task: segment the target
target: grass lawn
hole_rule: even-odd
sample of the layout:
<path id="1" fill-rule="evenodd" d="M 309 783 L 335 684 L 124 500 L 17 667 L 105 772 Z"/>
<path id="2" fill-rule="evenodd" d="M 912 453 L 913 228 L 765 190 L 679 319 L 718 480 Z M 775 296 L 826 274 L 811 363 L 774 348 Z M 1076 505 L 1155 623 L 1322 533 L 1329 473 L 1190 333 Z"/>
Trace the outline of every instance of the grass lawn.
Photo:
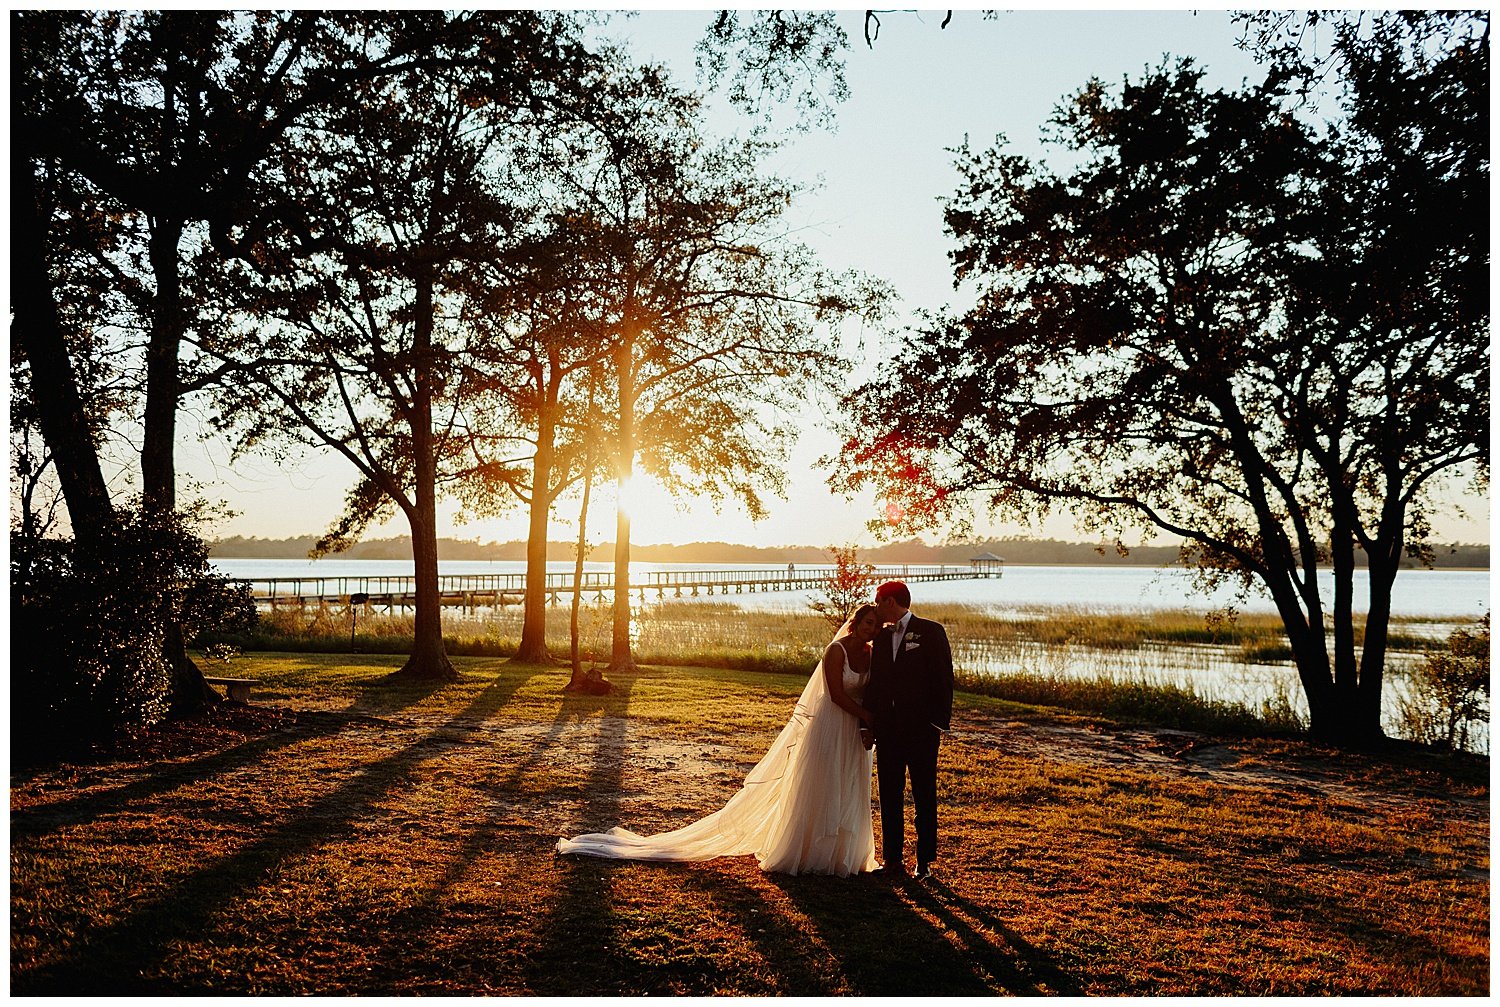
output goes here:
<path id="1" fill-rule="evenodd" d="M 14 772 L 11 795 L 12 994 L 24 994 L 862 994 L 1481 995 L 1489 993 L 1489 760 L 1401 751 L 1389 757 L 1347 756 L 1288 740 L 1236 740 L 1154 731 L 961 693 L 940 766 L 941 875 L 930 885 L 764 875 L 749 857 L 678 866 L 556 857 L 555 838 L 623 823 L 645 834 L 676 827 L 722 805 L 785 720 L 803 677 L 691 668 L 646 669 L 617 679 L 614 696 L 564 696 L 564 671 L 459 657 L 463 681 L 437 690 L 385 683 L 400 656 L 270 655 L 239 657 L 229 674 L 263 679 L 252 706 L 150 734 L 107 758 Z"/>

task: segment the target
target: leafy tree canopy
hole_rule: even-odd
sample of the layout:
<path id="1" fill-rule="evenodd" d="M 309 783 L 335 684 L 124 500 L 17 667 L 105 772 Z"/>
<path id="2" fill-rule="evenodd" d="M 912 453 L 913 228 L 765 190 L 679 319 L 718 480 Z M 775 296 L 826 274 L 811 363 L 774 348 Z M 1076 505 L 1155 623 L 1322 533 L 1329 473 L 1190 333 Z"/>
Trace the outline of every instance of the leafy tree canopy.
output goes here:
<path id="1" fill-rule="evenodd" d="M 1330 735 L 1377 735 L 1389 589 L 1404 550 L 1425 548 L 1433 485 L 1447 473 L 1487 470 L 1488 390 L 1485 207 L 1488 166 L 1482 116 L 1487 39 L 1463 34 L 1437 47 L 1429 20 L 1388 19 L 1370 41 L 1344 42 L 1344 115 L 1319 125 L 1296 113 L 1287 73 L 1239 91 L 1208 91 L 1191 61 L 1169 62 L 1116 90 L 1093 80 L 1058 110 L 1048 137 L 1074 168 L 1062 174 L 996 147 L 958 150 L 962 186 L 947 206 L 956 277 L 980 285 L 979 302 L 961 317 L 933 319 L 909 337 L 894 380 L 874 381 L 847 397 L 852 433 L 843 452 L 861 480 L 878 486 L 905 525 L 959 520 L 975 502 L 1021 519 L 1064 505 L 1093 531 L 1156 530 L 1182 537 L 1185 558 L 1207 577 L 1258 581 L 1270 591 L 1287 626 L 1317 731 Z M 1370 614 L 1359 653 L 1353 623 L 1353 572 L 1361 563 L 1370 569 Z M 1332 662 L 1323 641 L 1330 626 L 1336 642 Z M 1331 603 L 1318 577 L 1332 574 Z"/>

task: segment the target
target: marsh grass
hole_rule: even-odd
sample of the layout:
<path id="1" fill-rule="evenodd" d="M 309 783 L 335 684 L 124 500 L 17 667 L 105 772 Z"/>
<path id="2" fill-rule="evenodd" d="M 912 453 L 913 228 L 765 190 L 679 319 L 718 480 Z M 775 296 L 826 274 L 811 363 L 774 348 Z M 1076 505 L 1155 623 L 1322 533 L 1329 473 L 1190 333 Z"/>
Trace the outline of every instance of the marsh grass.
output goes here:
<path id="1" fill-rule="evenodd" d="M 1071 606 L 1025 606 L 1003 611 L 979 606 L 947 604 L 922 607 L 920 614 L 944 623 L 951 638 L 991 644 L 1017 642 L 1111 651 L 1134 650 L 1154 644 L 1199 644 L 1241 649 L 1246 655 L 1289 652 L 1278 616 L 1247 612 L 1227 620 L 1187 610 L 1146 610 L 1104 613 Z M 742 608 L 731 602 L 681 600 L 649 603 L 636 609 L 635 647 L 687 661 L 694 653 L 784 653 L 797 659 L 819 652 L 830 636 L 826 622 L 812 611 L 785 612 Z M 309 606 L 306 610 L 287 607 L 262 616 L 259 636 L 247 639 L 268 644 L 311 639 L 349 642 L 352 618 L 346 608 Z M 513 646 L 520 636 L 522 613 L 518 605 L 471 611 L 453 608 L 444 611 L 445 635 L 457 646 Z M 1452 625 L 1420 617 L 1395 617 L 1389 639 L 1391 650 L 1418 652 L 1441 651 Z M 582 607 L 582 648 L 600 660 L 607 656 L 613 618 L 608 604 L 596 601 Z M 372 641 L 410 637 L 413 620 L 409 614 L 360 614 L 354 637 L 362 649 Z M 567 649 L 569 613 L 565 606 L 548 608 L 546 630 L 555 650 Z M 1356 624 L 1356 642 L 1363 642 L 1363 622 Z"/>
<path id="2" fill-rule="evenodd" d="M 1266 701 L 1253 710 L 1243 704 L 1204 697 L 1190 686 L 1144 678 L 1128 679 L 1106 676 L 1083 677 L 1025 672 L 998 676 L 960 672 L 956 674 L 956 686 L 964 691 L 1030 705 L 1052 707 L 1103 715 L 1122 722 L 1217 734 L 1250 736 L 1298 734 L 1308 726 L 1288 696 Z"/>
<path id="3" fill-rule="evenodd" d="M 233 672 L 262 681 L 252 713 L 274 720 L 208 720 L 191 748 L 147 748 L 16 775 L 11 787 L 11 992 L 18 995 L 869 995 L 1483 996 L 1489 992 L 1487 760 L 1398 750 L 1386 756 L 1340 755 L 1289 739 L 1204 740 L 1195 757 L 1135 754 L 1141 737 L 1106 719 L 961 693 L 939 766 L 943 849 L 938 882 L 925 886 L 762 874 L 748 856 L 674 866 L 554 856 L 554 838 L 620 823 L 647 833 L 678 826 L 722 805 L 784 721 L 806 675 L 752 674 L 725 669 L 644 667 L 603 698 L 564 695 L 565 670 L 459 656 L 460 681 L 439 689 L 391 681 L 399 656 L 241 655 Z"/>
<path id="4" fill-rule="evenodd" d="M 650 664 L 694 664 L 791 673 L 808 669 L 821 653 L 829 636 L 825 621 L 815 614 L 744 610 L 731 603 L 687 600 L 645 606 L 636 620 L 632 644 L 638 662 Z M 414 619 L 410 614 L 361 614 L 351 635 L 351 617 L 344 608 L 285 608 L 263 615 L 256 633 L 223 638 L 247 650 L 302 650 L 321 653 L 348 652 L 352 646 L 360 653 L 405 653 L 410 647 Z M 466 656 L 509 656 L 517 650 L 523 615 L 518 605 L 467 613 L 459 609 L 444 610 L 444 635 L 450 654 Z M 580 649 L 583 662 L 601 665 L 609 660 L 612 637 L 612 611 L 607 605 L 596 602 L 581 607 Z M 547 610 L 547 636 L 555 657 L 564 658 L 569 652 L 569 611 L 562 605 Z"/>
<path id="5" fill-rule="evenodd" d="M 1291 652 L 1277 616 L 1245 613 L 1228 620 L 1188 611 L 1154 610 L 1103 613 L 1065 606 L 1038 606 L 1004 610 L 952 604 L 923 607 L 920 614 L 944 623 L 953 642 L 961 687 L 975 693 L 1080 710 L 1169 727 L 1260 735 L 1294 732 L 1306 727 L 1293 676 L 1274 670 L 1290 668 Z M 639 605 L 632 647 L 637 661 L 649 665 L 697 666 L 806 676 L 825 646 L 830 631 L 822 617 L 810 611 L 784 612 L 741 608 L 733 602 L 683 599 Z M 351 612 L 327 605 L 304 610 L 285 608 L 264 617 L 256 634 L 233 641 L 246 650 L 294 649 L 312 653 L 345 653 L 351 649 Z M 515 653 L 521 630 L 520 606 L 472 611 L 451 608 L 444 611 L 445 638 L 451 655 L 507 658 Z M 354 650 L 369 654 L 404 654 L 410 650 L 412 616 L 361 613 L 353 637 Z M 1393 678 L 1420 655 L 1442 648 L 1449 626 L 1418 618 L 1396 619 L 1391 638 Z M 581 652 L 584 665 L 603 666 L 610 656 L 612 617 L 609 604 L 597 600 L 581 608 Z M 549 608 L 547 632 L 557 658 L 567 658 L 568 609 Z"/>

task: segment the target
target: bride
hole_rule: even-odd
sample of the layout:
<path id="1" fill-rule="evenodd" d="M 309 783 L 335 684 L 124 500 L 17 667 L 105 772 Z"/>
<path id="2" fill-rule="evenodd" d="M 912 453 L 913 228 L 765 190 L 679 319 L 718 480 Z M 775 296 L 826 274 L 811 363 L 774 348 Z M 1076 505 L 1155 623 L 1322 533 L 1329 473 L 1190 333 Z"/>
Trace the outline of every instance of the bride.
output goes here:
<path id="1" fill-rule="evenodd" d="M 621 827 L 557 842 L 557 852 L 636 860 L 698 861 L 754 853 L 763 871 L 790 874 L 828 874 L 844 877 L 876 869 L 870 797 L 872 754 L 860 741 L 859 724 L 872 718 L 860 704 L 869 675 L 870 647 L 882 624 L 873 605 L 862 605 L 836 635 L 799 698 L 791 718 L 739 790 L 724 807 L 681 829 L 646 838 Z"/>

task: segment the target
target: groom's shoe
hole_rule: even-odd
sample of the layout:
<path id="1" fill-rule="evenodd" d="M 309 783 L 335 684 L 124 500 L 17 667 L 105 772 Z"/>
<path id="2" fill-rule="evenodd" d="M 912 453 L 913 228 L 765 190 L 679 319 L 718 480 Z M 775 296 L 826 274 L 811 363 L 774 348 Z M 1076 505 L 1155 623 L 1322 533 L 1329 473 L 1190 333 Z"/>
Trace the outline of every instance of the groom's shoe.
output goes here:
<path id="1" fill-rule="evenodd" d="M 898 881 L 905 880 L 908 875 L 903 863 L 897 862 L 892 862 L 878 868 L 872 873 L 884 880 L 891 881 Z"/>
<path id="2" fill-rule="evenodd" d="M 932 868 L 931 864 L 919 862 L 914 878 L 918 881 L 927 881 L 933 877 Z"/>

